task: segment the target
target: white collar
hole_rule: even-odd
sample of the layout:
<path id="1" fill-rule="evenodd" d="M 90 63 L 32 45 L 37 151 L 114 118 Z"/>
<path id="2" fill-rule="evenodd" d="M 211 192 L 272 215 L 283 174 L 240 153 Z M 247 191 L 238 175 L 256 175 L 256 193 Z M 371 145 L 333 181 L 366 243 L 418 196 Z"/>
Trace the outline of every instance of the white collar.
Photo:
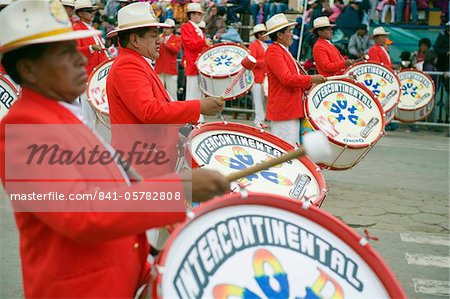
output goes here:
<path id="1" fill-rule="evenodd" d="M 154 61 L 146 57 L 141 55 L 152 68 L 153 70 L 154 68 Z"/>
<path id="2" fill-rule="evenodd" d="M 78 98 L 71 103 L 70 103 L 63 101 L 58 101 L 58 103 L 67 109 L 73 114 L 82 122 L 85 124 L 87 124 L 82 115 L 82 110 L 81 105 L 78 100 Z"/>

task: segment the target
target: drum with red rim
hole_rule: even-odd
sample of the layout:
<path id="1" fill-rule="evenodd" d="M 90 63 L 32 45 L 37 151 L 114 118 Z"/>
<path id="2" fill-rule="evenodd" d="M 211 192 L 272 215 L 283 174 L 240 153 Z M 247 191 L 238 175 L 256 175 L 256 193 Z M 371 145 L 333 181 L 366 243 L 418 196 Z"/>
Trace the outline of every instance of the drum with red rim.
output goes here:
<path id="1" fill-rule="evenodd" d="M 433 81 L 427 74 L 415 69 L 404 69 L 399 72 L 398 76 L 401 83 L 401 90 L 400 101 L 395 116 L 396 119 L 404 122 L 415 122 L 424 119 L 432 112 L 434 105 L 435 86 Z"/>
<path id="2" fill-rule="evenodd" d="M 95 124 L 95 128 L 100 135 L 104 137 L 108 140 L 110 139 L 110 128 L 109 109 L 109 105 L 107 97 L 106 88 L 107 77 L 110 69 L 115 59 L 111 59 L 103 62 L 94 69 L 90 75 L 88 80 L 86 89 L 87 99 L 90 105 L 95 113 L 96 117 Z"/>
<path id="3" fill-rule="evenodd" d="M 5 116 L 13 103 L 19 96 L 20 94 L 20 86 L 16 85 L 10 78 L 8 75 L 0 73 L 0 120 Z"/>
<path id="4" fill-rule="evenodd" d="M 352 298 L 407 298 L 403 290 L 392 271 L 367 241 L 353 231 L 341 221 L 316 207 L 279 196 L 264 194 L 250 194 L 246 199 L 239 194 L 233 194 L 207 203 L 187 214 L 188 218 L 185 222 L 176 228 L 169 238 L 166 247 L 158 257 L 152 270 L 152 298 Z"/>
<path id="5" fill-rule="evenodd" d="M 279 156 L 284 153 L 294 149 L 291 145 L 266 131 L 249 126 L 235 123 L 223 122 L 202 124 L 189 135 L 186 150 L 187 161 L 192 161 L 192 168 L 203 167 L 216 170 L 225 175 L 244 169 L 268 159 Z M 325 180 L 319 167 L 309 158 L 305 156 L 298 159 L 289 161 L 268 169 L 238 180 L 238 186 L 232 186 L 237 190 L 243 187 L 250 192 L 261 192 L 282 195 L 294 199 L 311 202 L 320 206 L 324 199 L 327 192 Z"/>
<path id="6" fill-rule="evenodd" d="M 350 74 L 351 73 L 356 76 L 356 81 L 362 84 L 368 88 L 382 104 L 384 112 L 386 116 L 386 125 L 394 118 L 396 108 L 399 101 L 400 93 L 400 80 L 391 68 L 387 67 L 380 63 L 376 62 L 359 62 L 347 69 L 346 74 Z"/>
<path id="7" fill-rule="evenodd" d="M 320 165 L 328 169 L 338 170 L 351 168 L 357 164 L 368 152 L 382 136 L 385 124 L 385 119 L 383 115 L 383 109 L 380 103 L 368 89 L 363 85 L 351 80 L 344 79 L 330 81 L 314 86 L 309 92 L 305 106 L 307 118 L 302 122 L 303 134 L 311 130 L 321 130 L 327 135 L 332 151 L 331 157 Z"/>
<path id="8" fill-rule="evenodd" d="M 201 53 L 196 62 L 197 67 L 199 71 L 199 84 L 200 88 L 205 95 L 218 97 L 222 95 L 222 94 L 229 84 L 242 68 L 241 62 L 245 57 L 249 55 L 249 51 L 243 46 L 233 43 L 220 43 L 208 48 Z M 251 70 L 247 70 L 230 92 L 223 98 L 228 99 L 234 99 L 244 95 L 249 92 L 254 82 L 253 72 Z"/>

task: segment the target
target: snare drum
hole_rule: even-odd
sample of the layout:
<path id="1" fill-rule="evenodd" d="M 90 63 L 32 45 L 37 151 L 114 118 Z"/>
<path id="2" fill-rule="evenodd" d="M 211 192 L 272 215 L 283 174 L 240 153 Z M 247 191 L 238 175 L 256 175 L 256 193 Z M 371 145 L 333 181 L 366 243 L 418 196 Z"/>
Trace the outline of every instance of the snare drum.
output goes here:
<path id="1" fill-rule="evenodd" d="M 225 175 L 244 169 L 268 159 L 275 157 L 294 149 L 291 145 L 264 130 L 236 123 L 218 122 L 204 124 L 192 131 L 188 138 L 185 155 L 192 164 L 192 168 L 203 167 L 216 170 Z M 305 156 L 284 163 L 275 167 L 259 172 L 239 180 L 236 188 L 245 187 L 246 191 L 261 192 L 280 195 L 303 201 L 310 201 L 316 205 L 320 206 L 324 199 L 327 192 L 325 180 L 319 167 L 309 158 Z"/>
<path id="2" fill-rule="evenodd" d="M 347 79 L 329 81 L 315 86 L 309 92 L 305 106 L 307 118 L 303 121 L 302 126 L 303 130 L 302 135 L 312 130 L 321 130 L 327 135 L 332 151 L 332 156 L 321 164 L 321 166 L 328 169 L 337 170 L 347 169 L 356 165 L 370 150 L 382 136 L 385 124 L 385 120 L 383 114 L 383 109 L 380 103 L 374 96 L 371 91 L 361 84 Z"/>
<path id="3" fill-rule="evenodd" d="M 242 68 L 241 62 L 245 57 L 249 55 L 249 51 L 243 46 L 233 43 L 221 43 L 208 48 L 200 54 L 196 62 L 199 72 L 199 82 L 200 88 L 205 95 L 218 97 L 221 96 L 225 89 Z M 233 88 L 224 98 L 227 99 L 234 99 L 242 96 L 249 92 L 254 82 L 253 72 L 251 70 L 247 70 L 238 82 Z"/>
<path id="4" fill-rule="evenodd" d="M 401 82 L 401 91 L 400 100 L 395 117 L 398 120 L 405 122 L 415 122 L 424 119 L 432 112 L 434 105 L 435 86 L 433 81 L 427 74 L 415 69 L 406 69 L 401 71 L 400 71 L 398 75 Z"/>
<path id="5" fill-rule="evenodd" d="M 95 125 L 95 129 L 104 137 L 108 140 L 110 140 L 110 130 L 109 107 L 106 90 L 106 86 L 107 76 L 112 65 L 115 60 L 111 59 L 105 61 L 96 67 L 91 74 L 88 80 L 86 89 L 87 97 L 88 101 L 95 113 L 96 117 Z"/>
<path id="6" fill-rule="evenodd" d="M 300 203 L 283 197 L 265 194 L 251 194 L 245 199 L 239 193 L 209 202 L 189 213 L 187 220 L 172 233 L 165 248 L 157 259 L 152 270 L 151 286 L 153 298 L 407 298 L 395 276 L 388 266 L 368 242 L 335 217 L 306 203 Z"/>
<path id="7" fill-rule="evenodd" d="M 0 73 L 0 120 L 5 116 L 13 103 L 19 96 L 20 94 L 20 86 L 16 85 L 10 78 L 8 75 Z"/>
<path id="8" fill-rule="evenodd" d="M 399 101 L 400 93 L 400 81 L 396 74 L 389 68 L 378 62 L 360 62 L 351 66 L 346 72 L 346 74 L 353 73 L 356 77 L 356 81 L 367 87 L 379 101 L 382 104 L 386 120 L 386 124 L 390 123 L 394 117 L 396 108 Z"/>

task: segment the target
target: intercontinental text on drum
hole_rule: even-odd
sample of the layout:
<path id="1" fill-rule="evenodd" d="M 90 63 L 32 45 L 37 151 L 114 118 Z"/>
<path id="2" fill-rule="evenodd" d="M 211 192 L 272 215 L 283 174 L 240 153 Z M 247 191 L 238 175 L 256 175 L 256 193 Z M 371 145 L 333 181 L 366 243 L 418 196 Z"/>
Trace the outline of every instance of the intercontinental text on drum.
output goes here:
<path id="1" fill-rule="evenodd" d="M 39 165 L 45 164 L 50 165 L 69 165 L 73 164 L 82 165 L 96 165 L 94 164 L 104 165 L 120 162 L 124 169 L 128 170 L 131 165 L 162 165 L 169 163 L 170 159 L 166 157 L 166 152 L 162 150 L 157 150 L 157 146 L 155 143 L 149 144 L 145 142 L 135 141 L 130 151 L 125 152 L 120 150 L 112 152 L 108 150 L 99 150 L 100 145 L 96 145 L 91 149 L 87 149 L 83 146 L 77 151 L 67 149 L 63 149 L 57 144 L 33 144 L 28 146 L 29 154 L 26 163 L 28 165 L 34 164 Z"/>

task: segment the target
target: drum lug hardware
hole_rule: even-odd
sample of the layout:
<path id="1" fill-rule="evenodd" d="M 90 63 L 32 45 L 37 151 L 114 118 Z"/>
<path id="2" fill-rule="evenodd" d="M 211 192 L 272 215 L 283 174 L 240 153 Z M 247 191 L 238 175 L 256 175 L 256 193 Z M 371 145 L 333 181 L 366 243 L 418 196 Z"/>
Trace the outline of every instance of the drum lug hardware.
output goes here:
<path id="1" fill-rule="evenodd" d="M 223 124 L 226 125 L 228 124 L 227 117 L 225 116 L 223 116 Z"/>
<path id="2" fill-rule="evenodd" d="M 321 172 L 322 169 L 319 167 L 317 167 L 316 170 L 317 172 Z"/>
<path id="3" fill-rule="evenodd" d="M 195 218 L 195 213 L 190 209 L 189 208 L 186 212 L 186 216 L 190 219 L 193 220 L 191 219 Z"/>
<path id="4" fill-rule="evenodd" d="M 302 207 L 304 210 L 308 210 L 311 205 L 312 205 L 310 201 L 306 201 L 302 202 Z"/>
<path id="5" fill-rule="evenodd" d="M 359 242 L 360 245 L 364 247 L 364 245 L 365 247 L 368 243 L 367 239 L 363 238 L 361 238 Z"/>
<path id="6" fill-rule="evenodd" d="M 249 195 L 247 190 L 245 189 L 240 189 L 240 191 L 239 191 L 241 199 L 244 199 L 248 197 L 248 195 Z"/>
<path id="7" fill-rule="evenodd" d="M 158 265 L 154 265 L 154 268 L 155 266 L 157 272 L 160 274 L 164 274 L 165 270 L 166 269 L 162 266 Z"/>

